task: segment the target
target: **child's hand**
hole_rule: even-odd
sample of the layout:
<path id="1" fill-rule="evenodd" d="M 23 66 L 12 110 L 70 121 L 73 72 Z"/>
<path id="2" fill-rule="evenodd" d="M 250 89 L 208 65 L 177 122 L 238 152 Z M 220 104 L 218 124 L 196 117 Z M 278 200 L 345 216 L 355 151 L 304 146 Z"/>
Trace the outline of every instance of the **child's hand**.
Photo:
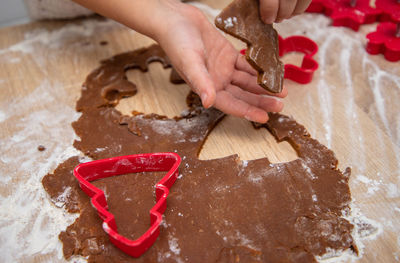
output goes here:
<path id="1" fill-rule="evenodd" d="M 283 104 L 277 97 L 282 98 L 287 95 L 286 88 L 279 94 L 273 96 L 256 83 L 257 73 L 222 34 L 209 22 L 199 10 L 191 6 L 182 4 L 170 14 L 164 14 L 169 18 L 164 20 L 163 29 L 157 33 L 155 37 L 170 58 L 175 68 L 195 92 L 201 97 L 204 107 L 213 106 L 226 113 L 263 123 L 268 120 L 267 112 L 278 112 L 282 110 Z"/>
<path id="2" fill-rule="evenodd" d="M 272 24 L 274 22 L 280 22 L 283 20 L 302 13 L 306 10 L 312 0 L 260 0 L 260 14 L 263 21 L 268 24 Z"/>
<path id="3" fill-rule="evenodd" d="M 286 88 L 279 94 L 270 94 L 256 83 L 256 73 L 232 45 L 205 17 L 197 8 L 180 2 L 176 0 L 146 0 L 142 1 L 122 0 L 73 0 L 97 12 L 122 23 L 156 40 L 166 52 L 175 68 L 194 91 L 201 97 L 204 108 L 213 106 L 226 113 L 245 118 L 256 122 L 265 123 L 268 119 L 268 112 L 278 112 L 282 110 L 284 104 L 277 98 L 284 98 L 287 94 Z M 296 2 L 305 2 L 300 0 Z"/>

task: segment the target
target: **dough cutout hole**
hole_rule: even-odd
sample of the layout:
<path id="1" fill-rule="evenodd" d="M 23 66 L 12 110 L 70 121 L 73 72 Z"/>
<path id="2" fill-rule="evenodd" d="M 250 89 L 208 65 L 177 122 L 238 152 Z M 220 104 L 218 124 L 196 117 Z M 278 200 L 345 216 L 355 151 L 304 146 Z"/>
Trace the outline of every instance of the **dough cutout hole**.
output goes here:
<path id="1" fill-rule="evenodd" d="M 301 67 L 303 59 L 305 55 L 304 53 L 300 52 L 292 51 L 294 52 L 291 52 L 287 53 L 280 58 L 284 65 L 289 64 L 295 65 L 296 66 Z"/>
<path id="2" fill-rule="evenodd" d="M 220 158 L 235 154 L 238 154 L 241 160 L 252 160 L 266 157 L 273 163 L 289 162 L 298 158 L 297 153 L 289 143 L 285 141 L 278 143 L 269 131 L 264 128 L 259 129 L 255 129 L 249 121 L 231 116 L 226 116 L 214 129 L 206 139 L 198 158 L 202 160 Z M 129 81 L 136 84 L 138 91 L 136 95 L 128 98 L 122 99 L 116 107 L 122 114 L 131 115 L 132 111 L 136 111 L 148 114 L 154 113 L 172 118 L 179 115 L 188 108 L 186 104 L 186 98 L 190 90 L 189 86 L 185 84 L 172 84 L 169 80 L 171 69 L 164 69 L 161 63 L 150 63 L 148 72 L 143 72 L 136 69 L 132 70 L 128 70 L 126 74 Z M 289 54 L 297 55 L 302 53 L 293 52 Z M 146 88 L 148 92 L 141 92 Z"/>
<path id="3" fill-rule="evenodd" d="M 151 114 L 153 113 L 166 116 L 172 118 L 176 116 L 180 116 L 182 112 L 188 108 L 186 104 L 186 98 L 190 90 L 189 86 L 185 84 L 180 84 L 178 85 L 170 83 L 169 79 L 172 68 L 164 69 L 161 63 L 156 62 L 148 64 L 149 69 L 147 72 L 143 72 L 137 69 L 129 70 L 126 73 L 127 79 L 137 86 L 137 93 L 133 96 L 128 98 L 122 99 L 116 107 L 123 115 L 131 115 L 132 111 L 137 111 L 146 114 Z M 144 88 L 148 91 L 143 92 Z M 149 85 L 150 82 L 153 85 Z"/>
<path id="4" fill-rule="evenodd" d="M 226 116 L 213 130 L 206 140 L 199 155 L 199 159 L 203 160 L 220 158 L 235 154 L 238 154 L 241 160 L 250 160 L 263 158 L 267 157 L 271 163 L 276 163 L 289 162 L 297 159 L 298 157 L 297 153 L 291 145 L 287 141 L 277 142 L 274 136 L 265 128 L 255 129 L 251 123 L 247 120 L 231 116 Z"/>

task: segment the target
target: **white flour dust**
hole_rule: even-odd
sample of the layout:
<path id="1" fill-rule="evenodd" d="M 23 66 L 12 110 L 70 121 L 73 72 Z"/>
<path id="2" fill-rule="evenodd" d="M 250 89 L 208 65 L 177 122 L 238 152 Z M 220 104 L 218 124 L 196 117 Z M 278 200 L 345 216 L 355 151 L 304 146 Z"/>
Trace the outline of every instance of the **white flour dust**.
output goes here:
<path id="1" fill-rule="evenodd" d="M 358 257 L 354 252 L 349 249 L 344 251 L 340 250 L 340 251 L 329 249 L 327 253 L 321 257 L 317 257 L 318 261 L 322 263 L 350 263 L 357 262 L 363 256 L 364 252 L 365 246 L 363 242 L 366 240 L 373 240 L 382 233 L 383 229 L 381 224 L 364 216 L 354 202 L 350 204 L 350 211 L 344 211 L 343 216 L 346 219 L 354 225 L 352 236 L 355 243 L 359 251 Z"/>
<path id="2" fill-rule="evenodd" d="M 400 146 L 400 139 L 398 135 L 400 132 L 400 123 L 397 123 L 399 118 L 397 113 L 395 123 L 392 122 L 393 128 L 389 127 L 389 121 L 392 117 L 388 111 L 388 99 L 384 97 L 385 84 L 397 91 L 395 99 L 400 99 L 400 74 L 394 70 L 391 72 L 381 68 L 375 61 L 376 56 L 369 55 L 365 50 L 365 34 L 360 32 L 354 32 L 346 28 L 330 26 L 330 20 L 322 15 L 317 15 L 305 14 L 300 17 L 296 17 L 282 24 L 277 25 L 278 30 L 283 36 L 296 35 L 305 35 L 317 42 L 319 46 L 319 50 L 317 54 L 317 60 L 319 64 L 319 69 L 316 73 L 320 82 L 318 83 L 319 101 L 316 101 L 320 105 L 316 110 L 322 111 L 322 117 L 324 121 L 324 127 L 326 131 L 325 142 L 329 145 L 332 141 L 332 125 L 332 108 L 340 105 L 333 105 L 333 96 L 339 92 L 343 93 L 341 104 L 346 105 L 345 111 L 351 131 L 349 135 L 354 137 L 357 141 L 364 138 L 359 136 L 359 126 L 357 113 L 354 109 L 360 92 L 357 88 L 355 81 L 357 81 L 356 76 L 361 75 L 359 72 L 354 72 L 355 67 L 362 69 L 365 76 L 364 80 L 371 89 L 374 100 L 370 103 L 369 108 L 376 110 L 377 113 L 375 121 L 382 122 L 385 129 L 389 136 Z M 337 82 L 341 86 L 332 86 L 330 77 L 338 72 L 342 78 Z M 368 25 L 362 27 L 368 27 L 370 32 L 374 30 L 374 26 Z M 335 50 L 334 56 L 336 60 L 332 62 L 332 51 Z M 382 63 L 388 63 L 388 66 L 395 66 L 396 63 L 386 62 Z M 308 23 L 311 19 L 315 23 Z M 297 28 L 291 31 L 289 28 Z M 315 106 L 315 102 L 309 105 Z"/>
<path id="3" fill-rule="evenodd" d="M 383 184 L 382 180 L 377 180 L 371 179 L 365 176 L 366 175 L 362 175 L 358 174 L 360 175 L 352 175 L 356 177 L 355 178 L 354 181 L 363 183 L 367 188 L 367 192 L 366 193 L 367 195 L 371 195 L 375 194 L 375 192 L 380 190 L 381 189 Z"/>
<path id="4" fill-rule="evenodd" d="M 0 123 L 0 129 L 11 129 L 14 134 L 0 139 L 0 159 L 2 196 L 0 196 L 0 262 L 17 262 L 31 259 L 35 255 L 51 255 L 62 261 L 61 244 L 58 240 L 58 233 L 63 230 L 74 221 L 77 215 L 67 213 L 62 209 L 57 209 L 50 201 L 41 183 L 43 176 L 55 169 L 58 164 L 69 157 L 80 154 L 71 146 L 75 136 L 70 123 L 80 115 L 74 111 L 74 107 L 55 100 L 65 90 L 57 84 L 52 84 L 46 80 L 30 94 L 20 99 L 16 99 L 0 104 L 0 111 L 4 117 Z M 41 152 L 37 150 L 38 145 L 44 145 L 47 149 Z M 34 110 L 40 103 L 46 107 L 41 110 Z"/>
<path id="5" fill-rule="evenodd" d="M 342 166 L 352 165 L 352 174 L 350 183 L 353 199 L 362 200 L 367 199 L 360 209 L 368 212 L 368 203 L 379 195 L 394 204 L 400 200 L 400 117 L 398 109 L 398 102 L 400 98 L 400 67 L 396 67 L 397 63 L 385 61 L 382 56 L 371 56 L 365 50 L 366 34 L 375 30 L 375 25 L 364 25 L 358 33 L 346 28 L 332 27 L 330 19 L 322 15 L 305 14 L 276 25 L 278 32 L 284 36 L 297 35 L 305 35 L 317 42 L 320 48 L 316 56 L 320 68 L 314 75 L 314 81 L 307 86 L 299 88 L 308 90 L 305 96 L 306 103 L 300 104 L 307 113 L 312 123 L 308 129 L 314 137 L 330 148 L 335 149 L 337 142 L 343 139 L 335 129 L 335 125 L 340 122 L 345 125 L 346 137 L 350 143 L 346 149 L 345 160 L 338 160 Z M 386 225 L 385 232 L 381 229 L 378 233 L 398 233 L 399 229 L 391 215 L 390 206 L 388 211 L 383 210 L 380 217 L 375 218 L 377 225 Z M 355 257 L 346 258 L 347 252 L 334 251 L 330 253 L 336 257 L 329 262 L 353 262 Z M 376 126 L 372 138 L 365 128 L 367 121 Z M 360 211 L 354 213 L 354 218 L 363 218 Z M 358 238 L 357 245 L 363 247 L 362 239 Z M 375 151 L 379 152 L 379 157 L 370 153 Z M 369 251 L 370 255 L 375 255 L 375 251 Z M 336 256 L 343 255 L 340 259 Z"/>
<path id="6" fill-rule="evenodd" d="M 70 96 L 60 84 L 44 80 L 33 92 L 20 99 L 12 99 L 6 103 L 0 104 L 0 130 L 13 130 L 12 135 L 0 137 L 1 194 L 0 199 L 0 262 L 32 261 L 36 255 L 44 256 L 48 255 L 49 262 L 64 262 L 61 244 L 58 240 L 58 233 L 72 223 L 76 217 L 52 205 L 41 184 L 43 176 L 54 170 L 59 163 L 71 156 L 81 154 L 71 146 L 75 136 L 70 123 L 79 117 L 72 105 L 63 104 L 60 96 Z M 348 157 L 345 163 L 353 166 L 353 181 L 368 187 L 365 195 L 373 198 L 376 194 L 385 191 L 387 199 L 396 200 L 400 197 L 400 151 L 385 143 L 383 138 L 387 136 L 400 148 L 400 115 L 393 114 L 393 109 L 400 99 L 400 76 L 396 71 L 384 70 L 376 63 L 377 59 L 367 54 L 364 49 L 366 34 L 353 32 L 347 29 L 330 27 L 330 20 L 322 15 L 305 14 L 278 25 L 278 29 L 283 36 L 303 34 L 305 30 L 308 36 L 320 44 L 317 58 L 320 66 L 316 74 L 319 79 L 315 88 L 316 98 L 309 95 L 304 99 L 307 112 L 320 112 L 320 115 L 309 114 L 312 123 L 308 129 L 314 136 L 329 147 L 335 147 L 335 108 L 346 106 L 343 117 L 348 126 L 348 136 L 362 148 L 367 141 L 360 120 L 360 111 L 370 116 L 372 121 L 380 127 L 376 135 L 376 145 L 386 149 L 392 149 L 393 156 L 381 155 L 382 170 L 391 171 L 391 175 L 382 173 L 378 179 L 369 178 L 367 169 L 369 160 L 365 154 L 361 154 L 350 147 Z M 73 43 L 77 37 L 89 37 L 101 30 L 110 30 L 119 25 L 109 20 L 94 20 L 88 19 L 77 25 L 67 25 L 58 30 L 38 30 L 27 33 L 22 41 L 0 50 L 0 59 L 9 63 L 22 63 L 14 54 L 30 55 L 35 53 L 37 48 L 44 45 L 50 49 L 56 50 L 68 43 Z M 355 225 L 354 236 L 361 252 L 358 258 L 347 251 L 333 251 L 319 260 L 325 262 L 354 262 L 363 256 L 363 240 L 376 238 L 383 230 L 386 219 L 382 217 L 376 222 L 364 217 L 357 208 L 352 207 L 352 215 L 347 219 Z M 368 84 L 373 99 L 368 106 L 358 108 L 359 90 L 357 81 Z M 221 11 L 200 3 L 190 3 L 214 18 Z M 161 256 L 166 257 L 177 256 L 180 250 L 175 241 L 171 239 L 171 253 Z M 335 71 L 340 74 L 340 86 L 332 85 L 330 77 Z M 336 106 L 334 97 L 339 91 L 343 94 L 341 104 Z M 331 51 L 334 46 L 341 46 L 333 61 Z M 394 156 L 397 162 L 394 168 L 388 160 Z M 393 207 L 393 213 L 400 215 L 400 206 Z M 38 145 L 44 145 L 47 149 L 42 152 L 37 151 Z M 395 221 L 388 226 L 394 230 L 399 229 Z M 68 194 L 68 189 L 64 190 L 59 205 Z M 393 258 L 398 261 L 400 253 L 394 251 Z M 354 71 L 354 64 L 362 70 L 361 74 Z M 243 244 L 248 244 L 248 240 L 238 235 Z M 0 78 L 0 85 L 7 85 L 7 80 Z M 360 75 L 366 75 L 367 79 L 356 79 Z M 362 26 L 373 30 L 374 25 Z M 361 148 L 361 153 L 365 153 L 369 150 Z M 392 92 L 390 98 L 386 96 L 388 92 Z M 390 177 L 397 178 L 388 183 Z M 400 246 L 399 238 L 396 246 Z M 38 108 L 38 103 L 44 106 Z"/>
<path id="7" fill-rule="evenodd" d="M 4 49 L 0 49 L 0 55 L 12 52 L 21 52 L 25 54 L 31 54 L 35 52 L 38 45 L 43 45 L 50 49 L 57 49 L 69 42 L 72 44 L 77 38 L 88 37 L 103 31 L 112 29 L 116 27 L 120 27 L 122 26 L 112 20 L 102 20 L 88 19 L 78 24 L 68 24 L 59 29 L 50 31 L 45 29 L 38 29 L 26 33 L 23 40 Z"/>

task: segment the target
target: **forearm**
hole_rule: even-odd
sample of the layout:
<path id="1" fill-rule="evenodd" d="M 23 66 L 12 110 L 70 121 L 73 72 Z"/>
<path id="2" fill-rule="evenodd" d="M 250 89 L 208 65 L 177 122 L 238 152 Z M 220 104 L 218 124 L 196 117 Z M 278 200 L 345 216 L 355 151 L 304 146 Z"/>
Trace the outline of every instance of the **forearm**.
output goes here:
<path id="1" fill-rule="evenodd" d="M 165 23 L 168 15 L 166 15 L 183 4 L 176 0 L 112 0 L 114 1 L 106 0 L 73 0 L 73 1 L 94 11 L 99 14 L 119 22 L 133 29 L 138 32 L 157 40 L 157 37 L 161 28 Z"/>

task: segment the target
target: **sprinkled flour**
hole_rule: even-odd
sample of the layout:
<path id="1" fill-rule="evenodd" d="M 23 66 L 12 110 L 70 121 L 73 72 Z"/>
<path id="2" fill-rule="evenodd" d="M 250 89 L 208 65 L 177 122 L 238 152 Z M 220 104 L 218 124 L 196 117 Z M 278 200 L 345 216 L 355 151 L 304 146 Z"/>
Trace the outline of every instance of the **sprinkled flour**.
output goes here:
<path id="1" fill-rule="evenodd" d="M 38 45 L 43 45 L 51 49 L 55 49 L 59 48 L 63 46 L 68 42 L 70 42 L 77 38 L 84 37 L 88 37 L 94 34 L 99 32 L 99 30 L 109 30 L 118 26 L 120 26 L 117 23 L 111 20 L 99 20 L 89 19 L 84 21 L 80 24 L 68 24 L 64 26 L 58 30 L 49 31 L 44 29 L 40 29 L 34 30 L 25 34 L 25 39 L 5 49 L 0 49 L 0 55 L 12 52 L 18 52 L 27 53 L 31 54 L 35 52 Z"/>
<path id="2" fill-rule="evenodd" d="M 62 259 L 61 245 L 58 239 L 58 233 L 74 221 L 77 215 L 67 213 L 62 209 L 57 209 L 50 201 L 41 184 L 42 177 L 53 170 L 61 162 L 69 157 L 80 154 L 71 146 L 75 136 L 70 124 L 74 120 L 79 116 L 71 105 L 66 105 L 61 102 L 55 104 L 55 97 L 65 90 L 58 84 L 53 84 L 45 81 L 28 96 L 5 103 L 0 104 L 0 109 L 3 117 L 0 126 L 2 130 L 6 127 L 15 131 L 11 137 L 0 139 L 0 163 L 3 194 L 0 198 L 0 262 L 14 262 L 31 258 L 34 254 L 53 255 L 58 259 Z M 67 188 L 57 200 L 62 207 L 62 200 L 69 193 Z M 39 104 L 39 99 L 46 109 L 33 111 L 32 108 Z M 48 150 L 40 153 L 37 149 L 38 144 L 44 144 Z M 30 228 L 26 230 L 26 224 L 30 224 Z M 14 180 L 18 174 L 18 181 Z"/>
<path id="3" fill-rule="evenodd" d="M 36 88 L 31 88 L 31 92 L 21 97 L 16 96 L 1 102 L 0 107 L 0 129 L 13 131 L 8 137 L 0 137 L 0 162 L 2 195 L 0 197 L 0 262 L 32 261 L 36 254 L 49 262 L 64 262 L 61 243 L 58 239 L 58 234 L 74 221 L 77 216 L 55 207 L 63 205 L 63 200 L 68 196 L 70 189 L 66 189 L 55 201 L 56 206 L 52 204 L 44 190 L 41 181 L 44 176 L 55 169 L 58 164 L 70 157 L 82 154 L 71 145 L 76 137 L 70 123 L 81 115 L 75 111 L 74 107 L 76 95 L 69 92 L 64 79 L 59 82 L 54 78 L 50 80 L 45 78 Z M 26 33 L 23 40 L 5 49 L 0 49 L 0 63 L 21 63 L 23 59 L 15 56 L 32 55 L 45 46 L 48 50 L 56 53 L 57 49 L 82 37 L 89 37 L 96 33 L 117 27 L 121 27 L 114 22 L 107 20 L 88 19 L 79 24 L 68 24 L 60 29 L 51 31 L 40 29 Z M 34 58 L 44 76 L 49 74 L 45 71 L 46 62 L 39 56 Z M 9 79 L 0 79 L 0 89 L 9 85 Z M 77 79 L 77 83 L 71 84 L 78 92 L 82 79 Z M 39 152 L 37 147 L 44 144 L 46 151 Z M 83 258 L 74 258 L 73 262 L 85 262 Z M 86 157 L 81 161 L 89 161 Z"/>
<path id="4" fill-rule="evenodd" d="M 304 92 L 304 99 L 301 105 L 308 113 L 310 124 L 307 128 L 313 136 L 334 150 L 338 140 L 342 140 L 335 132 L 335 125 L 340 117 L 347 124 L 348 136 L 355 145 L 349 145 L 347 159 L 339 160 L 344 166 L 352 165 L 353 171 L 350 185 L 352 190 L 359 185 L 367 187 L 367 191 L 355 197 L 358 208 L 351 205 L 352 213 L 345 217 L 355 225 L 354 236 L 361 255 L 357 257 L 348 251 L 330 251 L 324 256 L 318 259 L 322 262 L 355 262 L 365 254 L 363 241 L 376 239 L 387 230 L 398 234 L 398 221 L 388 221 L 384 215 L 374 221 L 365 217 L 361 212 L 368 207 L 368 198 L 372 199 L 379 193 L 384 193 L 385 197 L 398 203 L 390 212 L 400 215 L 399 199 L 400 171 L 400 114 L 394 114 L 392 110 L 400 98 L 400 74 L 393 63 L 393 71 L 384 70 L 376 63 L 382 60 L 376 56 L 370 56 L 364 51 L 365 33 L 373 30 L 375 25 L 362 26 L 360 34 L 343 28 L 331 27 L 329 19 L 321 15 L 306 14 L 276 26 L 283 36 L 305 34 L 320 44 L 317 58 L 320 66 L 316 74 L 317 80 L 308 86 L 294 87 L 293 92 L 297 89 L 312 89 L 313 85 L 316 96 L 312 96 L 311 92 Z M 76 216 L 54 206 L 49 199 L 41 184 L 42 177 L 55 169 L 58 164 L 69 157 L 81 154 L 71 146 L 75 136 L 70 124 L 80 116 L 74 109 L 74 103 L 82 78 L 71 84 L 77 88 L 75 95 L 67 92 L 67 87 L 57 81 L 49 80 L 48 72 L 43 72 L 43 80 L 32 92 L 21 98 L 12 98 L 0 104 L 0 130 L 13 130 L 13 135 L 0 137 L 0 169 L 1 173 L 0 220 L 0 262 L 32 261 L 36 255 L 47 256 L 48 262 L 64 262 L 61 244 L 58 239 L 58 234 L 74 221 Z M 0 62 L 17 64 L 23 62 L 17 55 L 33 55 L 39 49 L 45 47 L 54 52 L 80 37 L 89 37 L 101 30 L 111 30 L 121 26 L 109 20 L 88 19 L 77 25 L 73 24 L 67 25 L 58 30 L 35 30 L 27 33 L 22 41 L 0 50 Z M 377 161 L 382 169 L 379 179 L 371 179 L 368 174 L 371 157 L 366 155 L 369 150 L 365 145 L 372 140 L 362 133 L 361 114 L 366 114 L 380 128 L 373 139 L 375 146 L 386 150 Z M 158 257 L 175 257 L 175 262 L 183 261 L 179 257 L 180 249 L 178 240 L 172 236 L 169 244 L 172 252 Z M 356 103 L 362 99 L 357 88 L 361 83 L 369 87 L 372 100 L 367 104 L 361 106 Z M 214 18 L 220 11 L 199 3 L 190 3 Z M 338 86 L 332 85 L 330 78 L 333 72 L 340 72 L 341 79 Z M 252 245 L 242 232 L 233 237 L 244 245 Z M 57 199 L 58 205 L 62 207 L 62 201 L 69 193 L 69 189 L 65 189 Z M 340 47 L 336 60 L 332 62 L 331 49 L 336 46 Z M 400 239 L 397 237 L 397 249 L 393 254 L 393 260 L 399 260 Z M 253 175 L 248 179 L 255 183 L 267 175 Z M 0 89 L 9 85 L 9 80 L 0 78 Z M 224 24 L 229 27 L 236 23 L 234 17 Z M 384 142 L 386 137 L 392 140 L 397 148 Z M 47 150 L 40 153 L 37 149 L 38 145 L 44 145 Z M 346 105 L 339 118 L 336 113 L 337 109 Z M 163 124 L 162 132 L 170 133 L 169 126 Z M 341 105 L 336 105 L 335 97 L 341 95 Z M 362 72 L 354 72 L 354 63 Z M 86 261 L 80 258 L 72 260 L 75 262 Z M 367 79 L 360 79 L 362 74 L 367 75 Z M 388 87 L 398 87 L 393 92 Z M 392 157 L 396 160 L 395 164 L 391 163 Z M 38 65 L 44 64 L 38 58 Z M 163 227 L 168 226 L 163 219 Z M 69 98 L 67 103 L 62 98 Z M 194 141 L 198 138 L 187 138 Z M 247 162 L 242 163 L 246 168 Z M 306 162 L 303 167 L 307 170 Z M 291 114 L 296 115 L 295 110 Z"/>
<path id="5" fill-rule="evenodd" d="M 363 256 L 365 247 L 362 241 L 369 240 L 374 240 L 383 231 L 382 225 L 375 221 L 367 218 L 361 213 L 359 209 L 354 202 L 350 204 L 351 212 L 350 214 L 345 214 L 348 212 L 344 211 L 343 217 L 350 221 L 354 226 L 353 234 L 352 235 L 355 242 L 359 250 L 359 256 L 355 255 L 352 251 L 348 250 L 344 251 L 328 250 L 328 252 L 322 256 L 317 258 L 319 262 L 328 263 L 345 263 L 356 262 Z"/>

